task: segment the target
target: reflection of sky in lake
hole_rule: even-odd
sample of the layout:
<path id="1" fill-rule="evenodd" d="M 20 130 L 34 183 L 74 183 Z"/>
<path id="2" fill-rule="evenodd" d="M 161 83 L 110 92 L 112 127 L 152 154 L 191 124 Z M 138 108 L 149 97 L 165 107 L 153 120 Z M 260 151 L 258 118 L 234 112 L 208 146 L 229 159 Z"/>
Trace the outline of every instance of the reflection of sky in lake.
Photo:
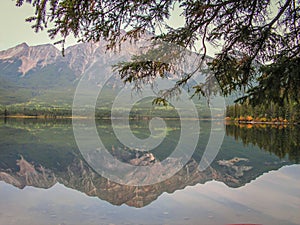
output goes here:
<path id="1" fill-rule="evenodd" d="M 233 189 L 228 187 L 223 183 L 212 181 L 205 184 L 199 184 L 193 187 L 188 187 L 183 190 L 178 190 L 172 194 L 165 193 L 149 205 L 142 208 L 135 208 L 124 205 L 120 206 L 114 206 L 95 197 L 91 197 L 58 184 L 47 190 L 30 187 L 25 187 L 23 191 L 0 181 L 0 224 L 12 225 L 58 224 L 169 224 L 217 224 L 240 223 L 260 223 L 265 225 L 288 224 L 299 224 L 300 218 L 300 165 L 285 166 L 277 171 L 272 171 L 258 178 L 245 186 Z"/>

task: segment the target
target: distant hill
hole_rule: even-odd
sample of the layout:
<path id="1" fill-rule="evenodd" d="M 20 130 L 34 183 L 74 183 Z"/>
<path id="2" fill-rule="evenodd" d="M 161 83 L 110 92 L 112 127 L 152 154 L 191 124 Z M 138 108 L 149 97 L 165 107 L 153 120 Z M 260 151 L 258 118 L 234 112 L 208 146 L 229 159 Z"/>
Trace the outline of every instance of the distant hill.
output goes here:
<path id="1" fill-rule="evenodd" d="M 133 44 L 126 40 L 122 46 L 122 51 L 106 51 L 106 42 L 88 43 L 82 43 L 68 47 L 65 51 L 65 55 L 54 46 L 50 44 L 35 46 L 28 46 L 25 42 L 7 50 L 0 51 L 0 107 L 3 111 L 5 106 L 13 105 L 19 108 L 25 107 L 29 108 L 44 107 L 61 107 L 71 109 L 72 104 L 75 91 L 79 81 L 83 77 L 87 79 L 93 90 L 98 89 L 102 86 L 101 82 L 106 80 L 112 76 L 110 87 L 101 94 L 105 98 L 100 107 L 106 106 L 112 102 L 115 88 L 124 87 L 124 84 L 117 73 L 112 71 L 112 65 L 122 61 L 129 61 L 133 55 L 135 55 L 146 49 L 149 44 L 145 39 Z M 184 61 L 184 69 L 188 71 L 199 62 L 194 59 L 199 56 L 195 53 L 190 53 Z M 204 110 L 201 115 L 208 115 L 207 101 L 203 97 L 200 101 L 195 97 L 195 104 Z M 233 99 L 238 96 L 227 98 L 228 104 L 233 103 Z M 148 99 L 145 107 L 151 106 L 151 100 Z M 169 78 L 174 80 L 179 78 L 173 75 Z M 207 61 L 211 60 L 211 57 L 206 57 Z M 192 80 L 190 87 L 194 85 Z"/>
<path id="2" fill-rule="evenodd" d="M 7 105 L 32 101 L 41 103 L 56 104 L 66 103 L 71 104 L 75 87 L 78 81 L 91 66 L 96 64 L 99 69 L 93 75 L 102 76 L 104 80 L 108 72 L 104 68 L 108 62 L 114 60 L 129 59 L 134 53 L 134 48 L 125 45 L 126 51 L 126 55 L 110 53 L 105 54 L 105 43 L 98 43 L 93 44 L 87 43 L 83 43 L 68 47 L 65 51 L 65 56 L 55 47 L 50 44 L 35 46 L 28 46 L 25 42 L 7 50 L 0 52 L 0 104 Z M 92 74 L 89 78 L 93 79 Z"/>

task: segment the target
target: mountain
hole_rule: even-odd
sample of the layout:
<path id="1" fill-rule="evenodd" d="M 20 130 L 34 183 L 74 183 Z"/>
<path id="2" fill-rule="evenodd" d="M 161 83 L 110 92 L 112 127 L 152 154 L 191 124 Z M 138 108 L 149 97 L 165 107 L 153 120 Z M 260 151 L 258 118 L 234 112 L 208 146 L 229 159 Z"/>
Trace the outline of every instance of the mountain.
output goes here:
<path id="1" fill-rule="evenodd" d="M 109 77 L 113 74 L 112 65 L 116 64 L 123 61 L 128 61 L 131 57 L 148 49 L 153 50 L 152 60 L 156 60 L 161 52 L 166 58 L 170 57 L 170 51 L 177 49 L 172 46 L 167 46 L 161 51 L 157 51 L 149 47 L 149 38 L 146 34 L 142 39 L 132 44 L 129 40 L 124 42 L 120 51 L 106 51 L 106 41 L 102 41 L 95 43 L 80 43 L 65 49 L 65 56 L 54 46 L 49 44 L 34 46 L 28 46 L 25 42 L 7 50 L 0 51 L 0 105 L 10 105 L 18 103 L 27 104 L 51 105 L 59 106 L 66 105 L 71 106 L 75 90 L 79 80 L 83 77 L 87 78 L 92 86 L 98 87 Z M 197 54 L 193 53 L 186 54 L 183 67 L 185 71 L 194 71 Z M 125 85 L 115 73 L 112 86 L 121 85 Z M 176 79 L 180 74 L 170 76 L 171 79 Z M 207 56 L 207 60 L 212 59 Z"/>
<path id="2" fill-rule="evenodd" d="M 19 103 L 35 102 L 40 104 L 57 105 L 66 104 L 71 105 L 76 86 L 80 78 L 87 73 L 91 84 L 95 78 L 105 80 L 111 73 L 111 64 L 118 61 L 128 59 L 139 50 L 137 45 L 131 47 L 130 43 L 125 43 L 123 47 L 123 51 L 117 52 L 106 52 L 106 46 L 105 42 L 100 42 L 96 43 L 82 43 L 66 48 L 64 57 L 57 48 L 50 44 L 35 46 L 28 46 L 25 42 L 12 48 L 0 52 L 0 105 L 9 105 Z"/>
<path id="3" fill-rule="evenodd" d="M 22 77 L 31 70 L 37 68 L 42 68 L 50 64 L 54 63 L 62 58 L 59 50 L 54 47 L 53 45 L 49 44 L 37 46 L 29 47 L 25 42 L 13 48 L 11 48 L 5 51 L 0 52 L 0 59 L 2 62 L 13 63 L 19 64 L 18 70 L 17 72 L 22 74 Z"/>
<path id="4" fill-rule="evenodd" d="M 2 64 L 1 71 L 2 76 L 9 72 L 8 68 L 11 68 L 11 72 L 13 72 L 19 77 L 23 77 L 30 76 L 32 73 L 41 71 L 44 68 L 50 65 L 56 65 L 57 72 L 62 74 L 59 75 L 62 77 L 65 75 L 61 72 L 61 68 L 58 65 L 69 68 L 76 76 L 76 77 L 81 76 L 86 70 L 90 64 L 96 60 L 100 63 L 100 62 L 105 63 L 113 54 L 106 54 L 105 49 L 105 43 L 99 42 L 94 44 L 90 43 L 82 43 L 72 46 L 68 47 L 65 51 L 65 55 L 63 56 L 61 51 L 60 51 L 54 46 L 50 44 L 41 45 L 35 46 L 28 46 L 25 42 L 12 48 L 0 52 L 0 60 Z"/>

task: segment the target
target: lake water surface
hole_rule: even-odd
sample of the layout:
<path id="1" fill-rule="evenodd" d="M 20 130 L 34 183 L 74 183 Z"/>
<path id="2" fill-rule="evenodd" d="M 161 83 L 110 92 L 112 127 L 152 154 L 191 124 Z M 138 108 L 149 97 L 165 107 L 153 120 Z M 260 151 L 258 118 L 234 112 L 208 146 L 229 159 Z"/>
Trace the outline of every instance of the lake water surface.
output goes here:
<path id="1" fill-rule="evenodd" d="M 244 125 L 223 125 L 226 133 L 222 146 L 216 157 L 207 169 L 200 171 L 198 165 L 208 141 L 211 125 L 210 121 L 202 122 L 199 139 L 195 152 L 183 168 L 170 178 L 159 183 L 143 186 L 134 186 L 118 184 L 102 176 L 88 163 L 79 150 L 74 138 L 71 120 L 61 120 L 9 119 L 0 123 L 0 224 L 10 225 L 67 224 L 203 224 L 263 224 L 267 225 L 300 224 L 300 128 L 296 126 Z M 98 134 L 105 146 L 114 157 L 126 163 L 134 163 L 142 157 L 133 150 L 125 147 L 116 137 L 109 121 L 101 120 L 96 122 Z M 167 122 L 167 136 L 161 144 L 150 152 L 155 161 L 162 161 L 169 155 L 177 144 L 180 133 L 180 122 L 173 120 Z M 144 138 L 150 135 L 147 121 L 130 121 L 131 129 L 137 138 Z"/>

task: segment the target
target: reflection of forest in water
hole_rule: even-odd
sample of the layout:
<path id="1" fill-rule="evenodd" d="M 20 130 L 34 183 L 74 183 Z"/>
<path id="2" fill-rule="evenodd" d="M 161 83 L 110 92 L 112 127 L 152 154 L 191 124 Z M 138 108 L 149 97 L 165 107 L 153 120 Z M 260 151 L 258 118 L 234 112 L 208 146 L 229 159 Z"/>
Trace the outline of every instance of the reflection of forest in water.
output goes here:
<path id="1" fill-rule="evenodd" d="M 251 124 L 227 124 L 226 127 L 226 135 L 234 137 L 238 142 L 240 140 L 246 145 L 252 144 L 271 153 L 273 153 L 281 159 L 287 157 L 291 162 L 299 163 L 300 157 L 300 127 L 295 125 L 273 125 L 259 124 L 255 125 Z"/>
<path id="2" fill-rule="evenodd" d="M 42 188 L 51 188 L 56 182 L 73 189 L 78 190 L 90 196 L 96 196 L 115 205 L 125 204 L 136 207 L 142 207 L 149 204 L 165 192 L 172 193 L 177 190 L 183 189 L 187 186 L 201 184 L 214 180 L 220 181 L 230 187 L 234 188 L 243 186 L 265 173 L 278 169 L 283 166 L 299 162 L 299 128 L 294 126 L 278 128 L 269 126 L 263 127 L 241 127 L 234 125 L 226 125 L 226 135 L 221 148 L 217 156 L 210 166 L 204 171 L 198 170 L 198 165 L 208 141 L 211 126 L 209 122 L 202 122 L 198 145 L 192 157 L 186 165 L 172 177 L 159 183 L 138 188 L 131 186 L 118 184 L 109 180 L 95 172 L 82 156 L 76 145 L 73 133 L 71 120 L 7 120 L 6 123 L 0 123 L 0 180 L 20 188 L 31 186 Z M 177 144 L 180 133 L 180 121 L 167 121 L 167 136 L 165 141 L 153 151 L 138 155 L 130 149 L 124 147 L 113 134 L 113 130 L 109 121 L 97 121 L 97 128 L 100 137 L 111 154 L 117 158 L 127 163 L 140 164 L 154 163 L 162 160 L 169 155 Z M 131 121 L 132 131 L 138 138 L 146 138 L 149 134 L 148 121 Z M 158 174 L 151 174 L 152 177 Z M 151 153 L 150 157 L 146 155 Z"/>

